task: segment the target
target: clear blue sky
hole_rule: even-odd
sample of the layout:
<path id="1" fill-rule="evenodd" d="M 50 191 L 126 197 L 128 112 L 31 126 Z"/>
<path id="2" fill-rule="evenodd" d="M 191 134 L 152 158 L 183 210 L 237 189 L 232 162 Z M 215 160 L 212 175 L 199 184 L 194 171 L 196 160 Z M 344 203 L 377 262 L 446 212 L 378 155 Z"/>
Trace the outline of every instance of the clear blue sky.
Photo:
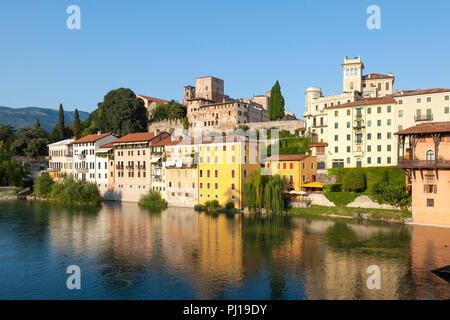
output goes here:
<path id="1" fill-rule="evenodd" d="M 345 56 L 361 56 L 366 66 L 365 72 L 392 73 L 396 76 L 395 88 L 407 89 L 441 87 L 450 87 L 450 23 L 450 0 L 411 1 L 352 0 L 344 1 L 303 0 L 287 1 L 216 0 L 170 1 L 119 1 L 83 0 L 27 1 L 18 0 L 0 2 L 0 105 L 16 107 L 31 106 L 57 108 L 61 102 L 67 110 L 93 111 L 109 90 L 129 86 L 134 92 L 160 98 L 182 100 L 183 85 L 194 84 L 194 77 L 212 75 L 225 80 L 225 92 L 232 97 L 250 97 L 252 93 L 263 94 L 279 79 L 288 109 L 300 116 L 304 110 L 304 89 L 309 86 L 320 86 L 326 95 L 341 92 L 341 64 Z M 67 30 L 66 25 L 66 7 L 75 3 L 81 7 L 81 30 Z M 372 3 L 381 7 L 381 30 L 369 30 L 366 26 L 366 9 Z"/>

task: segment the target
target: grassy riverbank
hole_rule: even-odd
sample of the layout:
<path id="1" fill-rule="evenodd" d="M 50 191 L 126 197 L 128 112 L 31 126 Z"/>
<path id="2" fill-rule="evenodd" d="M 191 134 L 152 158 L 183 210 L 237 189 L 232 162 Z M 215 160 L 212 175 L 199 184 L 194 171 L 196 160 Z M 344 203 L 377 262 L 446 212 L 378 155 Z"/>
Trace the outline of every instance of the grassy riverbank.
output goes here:
<path id="1" fill-rule="evenodd" d="M 212 214 L 216 214 L 223 213 L 231 215 L 233 215 L 242 211 L 237 209 L 236 209 L 233 202 L 229 202 L 224 206 L 226 207 L 221 207 L 218 202 L 219 201 L 213 200 L 211 201 L 207 201 L 204 205 L 200 204 L 194 206 L 194 210 L 200 212 L 204 212 Z"/>
<path id="2" fill-rule="evenodd" d="M 309 215 L 333 217 L 356 218 L 377 221 L 387 221 L 400 223 L 404 223 L 411 218 L 411 213 L 407 210 L 398 210 L 376 209 L 362 208 L 340 207 L 330 207 L 313 205 L 308 208 L 292 208 L 288 211 L 288 215 L 293 216 L 305 216 Z"/>

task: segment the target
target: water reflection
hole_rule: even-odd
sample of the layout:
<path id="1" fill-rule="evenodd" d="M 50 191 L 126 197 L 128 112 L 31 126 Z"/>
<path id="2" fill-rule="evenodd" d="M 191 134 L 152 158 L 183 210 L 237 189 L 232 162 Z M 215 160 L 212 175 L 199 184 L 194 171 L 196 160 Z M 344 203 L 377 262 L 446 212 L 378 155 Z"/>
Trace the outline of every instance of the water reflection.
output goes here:
<path id="1" fill-rule="evenodd" d="M 190 209 L 169 208 L 161 213 L 152 213 L 130 203 L 106 203 L 100 208 L 65 208 L 38 202 L 0 202 L 0 284 L 0 298 L 78 298 L 114 299 L 127 298 L 165 299 L 412 299 L 450 299 L 450 284 L 428 271 L 450 264 L 450 229 L 356 222 L 352 220 L 292 218 L 276 219 L 264 219 L 253 217 L 199 214 Z M 65 268 L 71 264 L 80 264 L 83 276 L 83 290 L 77 293 L 69 292 L 65 287 Z M 381 270 L 381 290 L 367 290 L 366 282 L 369 275 L 366 271 L 369 265 L 378 265 Z"/>

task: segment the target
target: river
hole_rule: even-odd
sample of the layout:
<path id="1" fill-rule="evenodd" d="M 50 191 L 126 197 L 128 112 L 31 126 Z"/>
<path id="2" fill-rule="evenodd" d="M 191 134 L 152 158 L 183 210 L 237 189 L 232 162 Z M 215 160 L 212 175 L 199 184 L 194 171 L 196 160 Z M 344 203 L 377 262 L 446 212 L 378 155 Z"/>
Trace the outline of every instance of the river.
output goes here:
<path id="1" fill-rule="evenodd" d="M 367 222 L 345 219 L 307 218 L 263 219 L 238 215 L 231 217 L 224 215 L 213 216 L 184 208 L 170 208 L 160 213 L 151 213 L 132 203 L 105 202 L 98 208 L 67 208 L 44 202 L 16 201 L 0 201 L 0 299 L 450 299 L 450 284 L 429 271 L 450 264 L 450 229 Z M 79 266 L 81 273 L 81 290 L 68 290 L 66 283 L 69 276 L 65 270 L 72 265 Z M 380 272 L 380 289 L 368 289 L 367 284 L 369 266 L 376 266 Z"/>

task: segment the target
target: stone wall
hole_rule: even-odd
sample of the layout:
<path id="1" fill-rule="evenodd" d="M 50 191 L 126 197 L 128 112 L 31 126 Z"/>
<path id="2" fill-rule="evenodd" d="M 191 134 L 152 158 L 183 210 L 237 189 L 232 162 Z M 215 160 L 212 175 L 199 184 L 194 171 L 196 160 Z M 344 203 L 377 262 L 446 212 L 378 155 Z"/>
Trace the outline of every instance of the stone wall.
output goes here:
<path id="1" fill-rule="evenodd" d="M 306 128 L 306 121 L 304 120 L 282 120 L 278 121 L 258 122 L 256 122 L 243 124 L 245 125 L 252 129 L 258 130 L 263 129 L 269 129 L 274 127 L 280 130 L 287 130 L 292 134 L 294 134 L 296 129 L 301 128 Z"/>
<path id="2" fill-rule="evenodd" d="M 149 123 L 148 130 L 150 132 L 152 132 L 156 130 L 164 131 L 181 135 L 181 132 L 183 132 L 183 127 L 181 118 L 176 120 L 166 120 L 155 122 L 153 122 Z"/>

